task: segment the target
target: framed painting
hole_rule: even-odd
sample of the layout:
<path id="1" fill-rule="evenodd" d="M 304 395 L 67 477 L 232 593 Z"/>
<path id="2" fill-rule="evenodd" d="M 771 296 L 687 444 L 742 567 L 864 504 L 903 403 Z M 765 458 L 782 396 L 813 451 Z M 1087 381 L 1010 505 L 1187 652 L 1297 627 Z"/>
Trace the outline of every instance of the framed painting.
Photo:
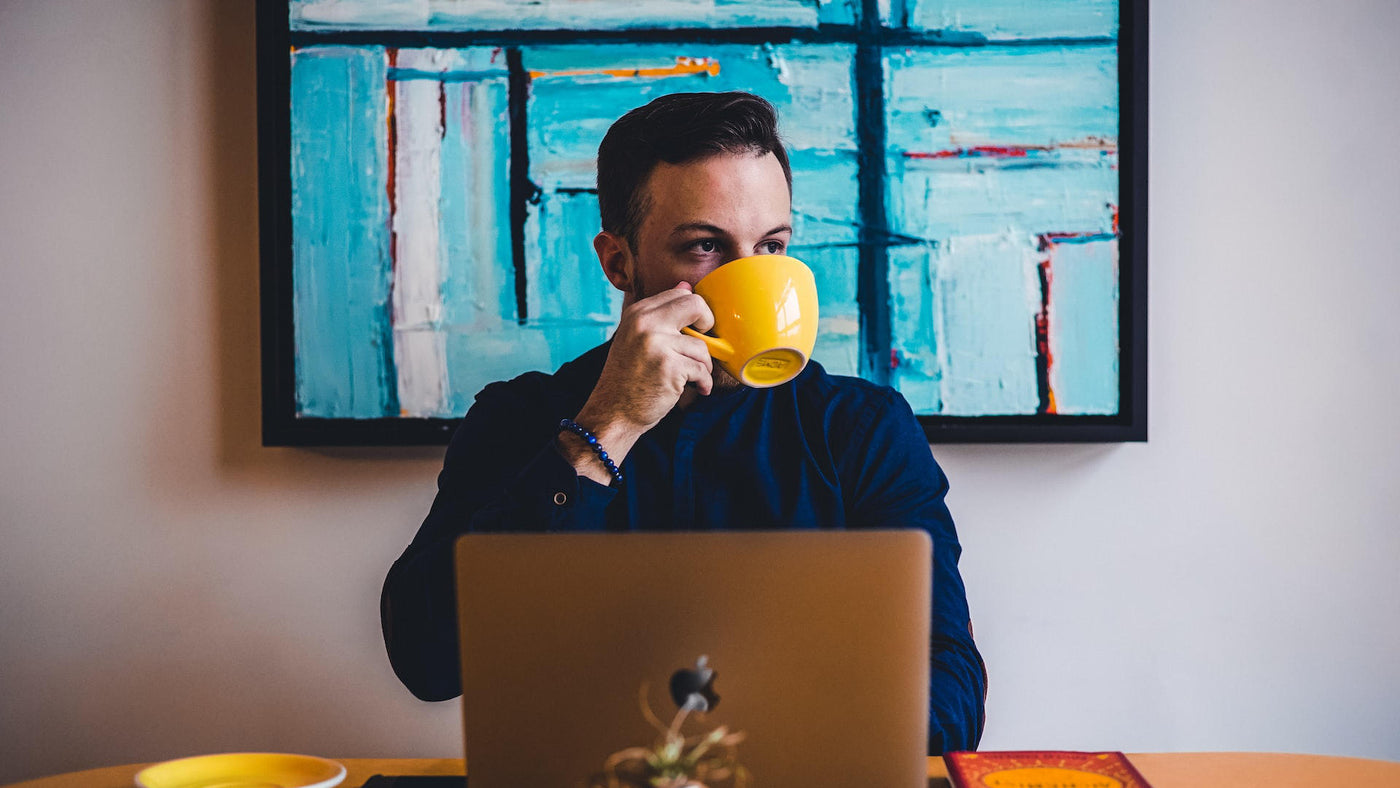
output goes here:
<path id="1" fill-rule="evenodd" d="M 776 105 L 793 167 L 794 238 L 789 251 L 816 271 L 823 318 L 814 358 L 828 370 L 891 385 L 908 398 L 932 442 L 1146 441 L 1147 0 L 259 0 L 258 47 L 264 443 L 268 445 L 442 444 L 485 383 L 556 367 L 609 338 L 622 302 L 601 274 L 590 243 L 599 226 L 593 157 L 609 124 L 627 110 L 669 92 L 748 90 Z"/>

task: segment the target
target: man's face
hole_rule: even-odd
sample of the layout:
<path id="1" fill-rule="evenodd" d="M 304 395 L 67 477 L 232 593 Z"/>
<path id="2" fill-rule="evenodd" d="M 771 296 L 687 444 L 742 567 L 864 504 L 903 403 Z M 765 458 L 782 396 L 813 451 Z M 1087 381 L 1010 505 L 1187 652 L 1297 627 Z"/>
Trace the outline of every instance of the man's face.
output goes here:
<path id="1" fill-rule="evenodd" d="M 636 254 L 632 257 L 627 303 L 663 292 L 684 281 L 693 285 L 718 266 L 735 259 L 758 254 L 785 254 L 791 235 L 791 208 L 787 182 L 780 164 L 773 154 L 721 154 L 679 165 L 659 163 L 644 185 L 649 206 L 638 229 Z"/>

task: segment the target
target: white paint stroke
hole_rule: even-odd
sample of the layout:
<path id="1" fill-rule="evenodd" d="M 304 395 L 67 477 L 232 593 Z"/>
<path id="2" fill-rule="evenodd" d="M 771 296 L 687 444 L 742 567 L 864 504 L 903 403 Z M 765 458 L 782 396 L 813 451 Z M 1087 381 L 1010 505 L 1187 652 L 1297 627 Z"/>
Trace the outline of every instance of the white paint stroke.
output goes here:
<path id="1" fill-rule="evenodd" d="M 394 353 L 400 409 L 403 416 L 423 417 L 442 415 L 446 410 L 446 350 L 440 326 L 443 311 L 439 257 L 441 178 L 441 83 L 429 80 L 395 82 L 395 201 L 394 228 L 395 262 L 393 280 Z M 400 68 L 433 71 L 448 67 L 451 53 L 443 50 L 399 50 L 397 64 Z"/>
<path id="2" fill-rule="evenodd" d="M 816 27 L 821 4 L 791 0 L 753 0 L 743 3 L 719 3 L 714 0 L 649 0 L 645 4 L 610 0 L 313 0 L 293 3 L 290 20 L 296 29 L 374 27 L 407 30 L 508 30 L 570 28 L 604 29 L 662 25 L 676 27 L 779 26 Z"/>
<path id="3" fill-rule="evenodd" d="M 803 123 L 788 123 L 781 126 L 783 138 L 791 148 L 818 150 L 856 150 L 855 107 L 852 88 L 854 48 L 843 45 L 835 49 L 824 47 L 816 51 L 800 46 L 778 46 L 766 45 L 767 62 L 778 81 L 790 89 L 791 105 L 787 111 L 790 116 L 803 118 Z"/>
<path id="4" fill-rule="evenodd" d="M 291 20 L 294 27 L 315 26 L 349 27 L 354 26 L 394 26 L 418 28 L 426 25 L 431 17 L 430 0 L 312 0 L 305 2 L 293 2 L 291 10 Z"/>

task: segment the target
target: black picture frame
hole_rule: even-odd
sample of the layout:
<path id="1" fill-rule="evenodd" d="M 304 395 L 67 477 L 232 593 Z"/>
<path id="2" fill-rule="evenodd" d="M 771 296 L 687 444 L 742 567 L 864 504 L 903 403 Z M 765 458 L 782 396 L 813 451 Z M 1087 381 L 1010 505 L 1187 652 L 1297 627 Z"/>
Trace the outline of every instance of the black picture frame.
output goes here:
<path id="1" fill-rule="evenodd" d="M 567 30 L 468 33 L 378 32 L 292 33 L 287 0 L 257 0 L 258 141 L 262 374 L 262 441 L 265 446 L 443 445 L 448 442 L 459 420 L 435 418 L 312 418 L 297 416 L 293 320 L 290 89 L 289 49 L 296 43 L 388 43 L 399 46 L 520 45 L 524 43 L 633 41 L 719 42 L 838 41 L 856 44 L 856 83 L 878 86 L 858 93 L 857 109 L 863 165 L 860 176 L 862 228 L 859 299 L 864 304 L 888 297 L 885 250 L 878 237 L 884 233 L 883 180 L 883 147 L 883 105 L 878 76 L 880 47 L 901 43 L 902 31 L 880 28 L 876 0 L 862 0 L 861 24 L 833 28 L 789 29 L 575 31 Z M 1119 100 L 1119 411 L 1116 415 L 918 416 L 930 443 L 1091 443 L 1140 442 L 1148 440 L 1148 255 L 1148 0 L 1121 0 L 1119 7 L 1118 74 Z M 888 325 L 865 328 L 863 352 L 871 358 L 889 358 Z M 513 187 L 513 209 L 523 213 L 529 189 Z M 524 173 L 512 173 L 513 184 L 520 187 Z"/>

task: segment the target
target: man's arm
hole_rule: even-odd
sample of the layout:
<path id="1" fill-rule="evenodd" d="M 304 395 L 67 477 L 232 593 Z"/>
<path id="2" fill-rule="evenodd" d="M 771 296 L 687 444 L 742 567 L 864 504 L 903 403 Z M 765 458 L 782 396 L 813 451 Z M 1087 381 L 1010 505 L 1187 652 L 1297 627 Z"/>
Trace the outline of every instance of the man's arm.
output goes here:
<path id="1" fill-rule="evenodd" d="M 594 434 L 619 466 L 636 441 L 670 412 L 690 388 L 703 396 L 712 391 L 712 360 L 704 341 L 682 334 L 680 328 L 693 325 L 707 331 L 713 324 L 713 315 L 703 299 L 695 295 L 689 283 L 683 281 L 671 289 L 632 304 L 624 309 L 599 380 L 574 421 Z M 578 435 L 567 434 L 560 437 L 558 449 L 580 475 L 607 484 L 610 476 L 590 448 Z"/>
<path id="2" fill-rule="evenodd" d="M 931 535 L 933 546 L 933 579 L 931 630 L 929 754 L 976 748 L 983 729 L 987 678 L 984 664 L 973 640 L 965 589 L 957 566 L 961 551 L 953 521 L 945 502 L 949 481 L 933 457 L 924 434 L 905 399 L 891 390 L 880 407 L 867 409 L 862 415 L 864 422 L 852 434 L 852 444 L 840 453 L 846 465 L 842 478 L 852 479 L 855 496 L 847 498 L 852 527 L 893 528 L 922 528 Z"/>
<path id="3" fill-rule="evenodd" d="M 421 700 L 445 700 L 460 694 L 459 660 L 453 547 L 457 536 L 469 532 L 602 530 L 606 507 L 618 493 L 604 465 L 578 435 L 557 432 L 558 420 L 569 417 L 595 434 L 619 466 L 637 439 L 670 412 L 689 385 L 706 394 L 711 388 L 711 361 L 703 341 L 680 333 L 681 326 L 709 327 L 714 320 L 704 301 L 683 284 L 626 307 L 599 378 L 580 409 L 577 402 L 548 389 L 547 376 L 531 375 L 484 389 L 449 444 L 432 509 L 409 547 L 390 569 L 381 596 L 381 621 L 391 665 L 402 682 Z"/>
<path id="4" fill-rule="evenodd" d="M 470 532 L 602 530 L 606 508 L 618 491 L 580 475 L 558 450 L 553 426 L 564 416 L 550 411 L 559 407 L 536 382 L 521 379 L 508 384 L 493 384 L 481 393 L 449 444 L 432 508 L 412 542 L 388 572 L 381 596 L 381 621 L 389 659 L 396 674 L 414 695 L 424 700 L 446 700 L 460 694 L 460 685 L 453 544 L 459 535 Z"/>

